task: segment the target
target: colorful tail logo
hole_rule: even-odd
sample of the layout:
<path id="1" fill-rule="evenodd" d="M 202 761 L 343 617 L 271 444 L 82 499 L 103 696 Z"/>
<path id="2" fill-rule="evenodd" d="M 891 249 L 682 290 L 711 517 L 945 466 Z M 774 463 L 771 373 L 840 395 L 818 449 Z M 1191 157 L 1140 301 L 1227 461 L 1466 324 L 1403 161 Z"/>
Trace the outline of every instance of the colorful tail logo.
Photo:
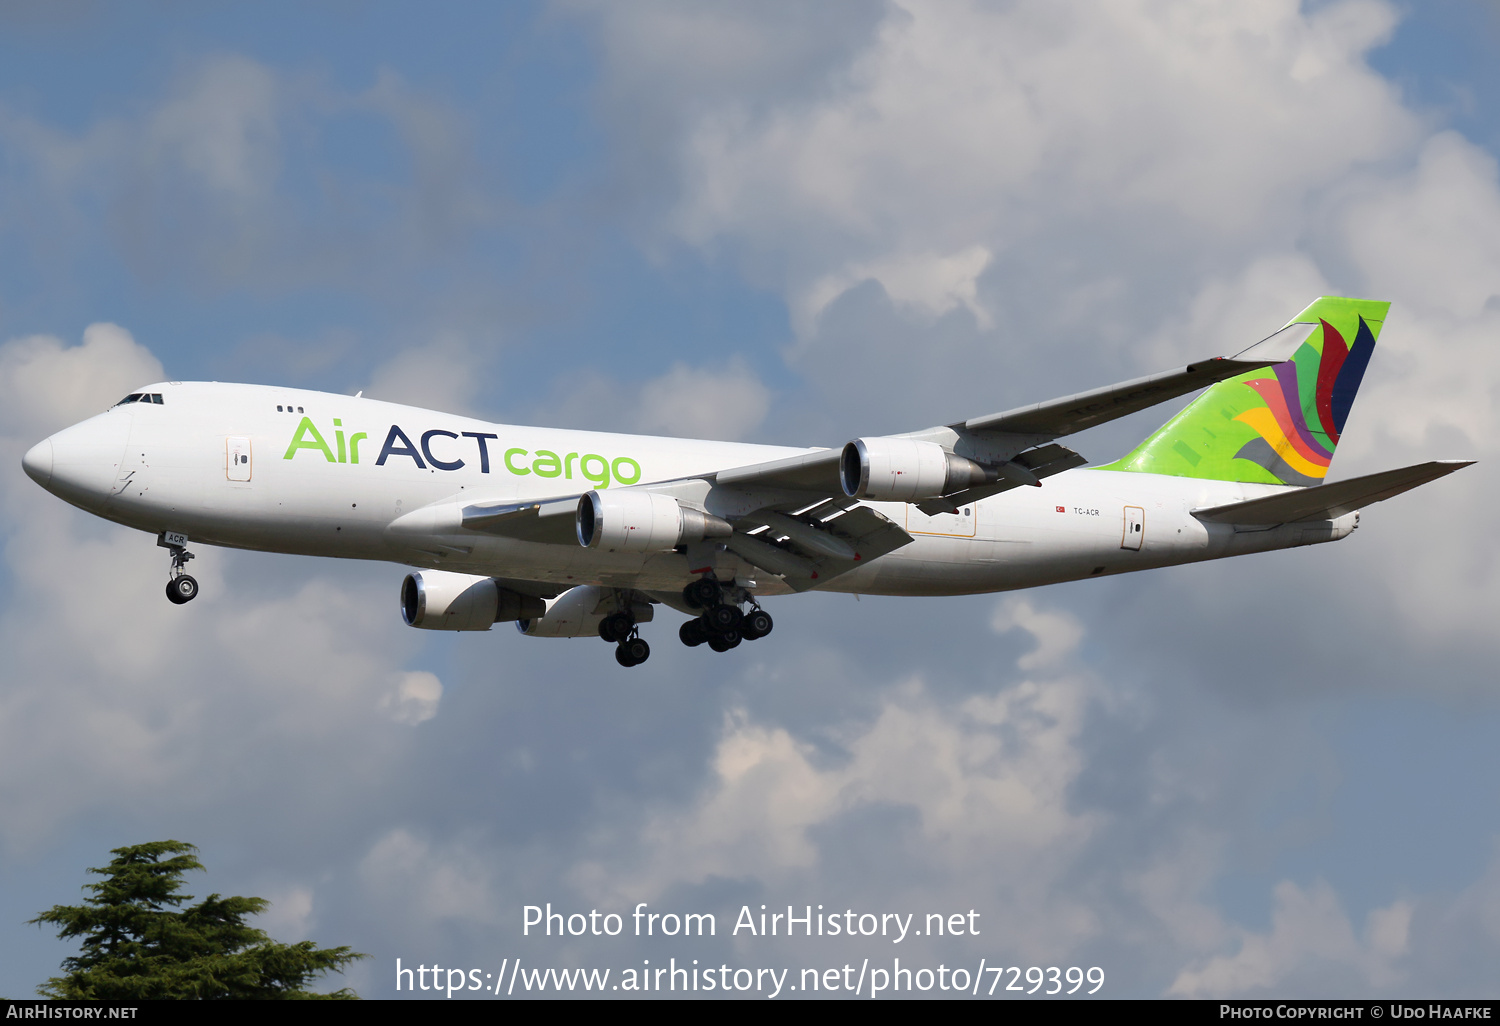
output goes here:
<path id="1" fill-rule="evenodd" d="M 1293 321 L 1318 325 L 1290 361 L 1218 383 L 1124 459 L 1105 468 L 1190 477 L 1309 486 L 1322 484 L 1371 356 L 1389 304 L 1323 296 Z"/>
<path id="2" fill-rule="evenodd" d="M 1265 404 L 1246 410 L 1234 419 L 1253 427 L 1259 437 L 1246 442 L 1234 456 L 1261 466 L 1285 484 L 1319 485 L 1324 478 L 1374 347 L 1376 337 L 1360 315 L 1354 345 L 1351 349 L 1334 327 L 1322 318 L 1322 352 L 1315 351 L 1310 338 L 1292 360 L 1269 369 L 1275 376 L 1244 381 Z M 1309 427 L 1306 394 L 1312 392 L 1316 427 Z"/>

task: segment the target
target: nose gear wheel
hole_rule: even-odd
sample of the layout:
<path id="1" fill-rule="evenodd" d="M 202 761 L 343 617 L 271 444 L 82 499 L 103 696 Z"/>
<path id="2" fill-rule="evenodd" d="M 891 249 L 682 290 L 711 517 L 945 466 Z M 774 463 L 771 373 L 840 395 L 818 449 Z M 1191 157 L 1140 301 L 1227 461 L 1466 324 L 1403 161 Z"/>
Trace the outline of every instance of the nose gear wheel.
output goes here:
<path id="1" fill-rule="evenodd" d="M 170 554 L 171 566 L 169 580 L 166 586 L 166 597 L 174 604 L 186 604 L 199 594 L 199 586 L 195 579 L 184 571 L 186 563 L 196 557 L 184 547 L 187 540 L 186 536 L 169 532 L 165 532 L 158 537 L 158 546 L 167 548 Z"/>

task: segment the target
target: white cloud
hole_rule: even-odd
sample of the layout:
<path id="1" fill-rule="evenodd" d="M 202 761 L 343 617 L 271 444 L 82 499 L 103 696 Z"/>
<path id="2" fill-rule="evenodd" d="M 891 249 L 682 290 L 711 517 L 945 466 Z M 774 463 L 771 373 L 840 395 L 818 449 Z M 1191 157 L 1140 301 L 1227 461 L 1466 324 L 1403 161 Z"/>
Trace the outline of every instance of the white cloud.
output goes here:
<path id="1" fill-rule="evenodd" d="M 770 393 L 740 357 L 734 357 L 722 371 L 676 363 L 663 375 L 645 382 L 640 388 L 635 408 L 628 422 L 631 429 L 643 433 L 730 440 L 743 439 L 762 423 L 769 409 Z"/>
<path id="2" fill-rule="evenodd" d="M 135 387 L 164 379 L 163 367 L 150 351 L 137 343 L 129 332 L 115 324 L 95 323 L 85 328 L 81 345 L 71 347 L 54 336 L 38 335 L 12 340 L 0 347 L 0 430 L 30 444 L 55 431 L 107 409 Z"/>
<path id="3" fill-rule="evenodd" d="M 1037 610 L 1029 600 L 1009 596 L 997 606 L 991 619 L 991 627 L 998 635 L 1020 629 L 1030 633 L 1036 641 L 1036 648 L 1018 660 L 1017 666 L 1024 671 L 1054 668 L 1073 654 L 1084 635 L 1084 628 L 1073 616 L 1061 611 Z"/>
<path id="4" fill-rule="evenodd" d="M 806 296 L 795 304 L 799 329 L 805 336 L 813 333 L 817 317 L 825 308 L 853 285 L 866 280 L 878 281 L 891 299 L 935 319 L 961 305 L 972 314 L 978 327 L 985 329 L 992 327 L 993 319 L 977 298 L 977 279 L 992 262 L 993 255 L 984 245 L 974 245 L 947 256 L 926 253 L 900 256 L 868 264 L 858 264 L 819 280 L 812 285 Z"/>
<path id="5" fill-rule="evenodd" d="M 263 930 L 273 939 L 286 943 L 297 943 L 308 938 L 314 922 L 313 912 L 315 896 L 313 888 L 299 885 L 276 887 L 263 895 L 269 903 L 269 908 L 256 918 L 255 926 Z"/>
<path id="6" fill-rule="evenodd" d="M 579 865 L 571 875 L 577 884 L 615 897 L 660 895 L 668 887 L 716 878 L 751 879 L 774 891 L 825 886 L 842 875 L 825 849 L 834 837 L 825 831 L 846 817 L 873 810 L 904 810 L 915 824 L 907 848 L 917 854 L 930 902 L 935 888 L 972 904 L 982 896 L 991 914 L 1002 916 L 1010 933 L 1050 952 L 1065 949 L 1098 931 L 1095 915 L 1059 882 L 1088 848 L 1100 823 L 1093 814 L 1071 810 L 1067 795 L 1084 765 L 1078 739 L 1097 687 L 1089 677 L 1054 674 L 966 697 L 940 698 L 921 679 L 910 679 L 884 692 L 878 713 L 869 722 L 846 722 L 837 730 L 839 755 L 822 754 L 783 726 L 757 722 L 743 710 L 729 712 L 714 751 L 710 779 L 700 794 L 682 806 L 663 808 L 650 817 L 637 838 L 641 861 L 617 855 Z M 1066 618 L 1048 613 L 1028 614 L 1016 625 L 1033 634 L 1042 649 L 1056 649 Z M 900 893 L 913 883 L 885 882 Z M 841 880 L 845 892 L 857 884 Z"/>
<path id="7" fill-rule="evenodd" d="M 984 254 L 1020 251 L 1059 229 L 1086 246 L 1089 231 L 1115 233 L 1128 212 L 1135 227 L 1222 243 L 1289 223 L 1283 211 L 1309 190 L 1334 181 L 1362 163 L 1391 156 L 1414 137 L 1416 122 L 1401 106 L 1397 92 L 1363 64 L 1363 54 L 1392 31 L 1395 12 L 1387 5 L 1354 0 L 1308 14 L 1292 1 L 1236 7 L 1130 3 L 1087 9 L 1039 3 L 996 6 L 905 0 L 890 4 L 874 40 L 823 88 L 756 113 L 726 100 L 697 117 L 683 143 L 683 199 L 674 221 L 683 238 L 698 244 L 732 240 L 775 253 L 787 264 L 789 297 L 806 311 L 823 307 L 836 286 L 878 276 L 892 295 L 940 314 L 958 300 L 985 322 L 983 298 L 967 294 Z"/>
<path id="8" fill-rule="evenodd" d="M 424 344 L 402 349 L 375 368 L 365 392 L 372 398 L 409 405 L 463 414 L 474 413 L 483 379 L 480 370 L 488 361 L 488 354 L 484 354 L 468 339 L 452 333 L 446 333 Z"/>
<path id="9" fill-rule="evenodd" d="M 1403 900 L 1369 913 L 1363 939 L 1356 936 L 1331 887 L 1322 880 L 1305 889 L 1285 880 L 1275 887 L 1271 930 L 1266 934 L 1243 933 L 1237 954 L 1215 958 L 1195 969 L 1185 969 L 1172 983 L 1168 994 L 1187 997 L 1236 997 L 1294 992 L 1311 996 L 1334 997 L 1348 993 L 1352 987 L 1384 989 L 1399 978 L 1396 961 L 1407 952 L 1413 905 Z"/>
<path id="10" fill-rule="evenodd" d="M 424 670 L 401 674 L 393 691 L 382 697 L 377 707 L 395 722 L 413 726 L 431 719 L 436 715 L 443 692 L 443 687 L 437 676 Z"/>
<path id="11" fill-rule="evenodd" d="M 531 421 L 577 428 L 735 441 L 744 439 L 763 424 L 771 405 L 771 393 L 742 358 L 735 355 L 721 368 L 695 366 L 677 361 L 664 373 L 636 385 L 589 371 L 571 374 L 558 382 L 557 390 L 543 401 L 532 406 L 521 415 Z"/>
<path id="12" fill-rule="evenodd" d="M 209 190 L 235 200 L 249 200 L 272 192 L 280 167 L 278 82 L 268 67 L 241 55 L 226 55 L 207 62 L 180 84 L 180 90 L 151 115 L 141 155 L 147 175 L 168 175 L 180 167 Z"/>
<path id="13" fill-rule="evenodd" d="M 485 853 L 459 842 L 438 846 L 404 828 L 394 828 L 377 840 L 359 863 L 358 874 L 362 886 L 385 907 L 401 907 L 412 921 L 429 924 L 450 919 L 494 925 L 502 918 L 493 865 Z"/>

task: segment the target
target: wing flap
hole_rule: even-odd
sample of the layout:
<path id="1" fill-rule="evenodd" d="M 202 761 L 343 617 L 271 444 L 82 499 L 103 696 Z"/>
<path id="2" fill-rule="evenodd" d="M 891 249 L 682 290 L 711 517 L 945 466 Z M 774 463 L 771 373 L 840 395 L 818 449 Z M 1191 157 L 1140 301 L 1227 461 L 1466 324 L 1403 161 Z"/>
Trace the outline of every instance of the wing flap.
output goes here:
<path id="1" fill-rule="evenodd" d="M 1334 519 L 1373 503 L 1386 499 L 1462 469 L 1476 461 L 1433 461 L 1338 482 L 1225 505 L 1192 511 L 1192 515 L 1201 521 L 1249 525 L 1271 525 L 1309 520 Z"/>
<path id="2" fill-rule="evenodd" d="M 797 542 L 798 529 L 783 530 L 787 525 L 778 523 L 775 514 L 768 516 L 752 514 L 743 521 L 756 527 L 770 521 L 770 527 L 764 534 L 750 535 L 738 531 L 724 543 L 729 549 L 756 566 L 780 577 L 797 592 L 811 590 L 913 541 L 912 536 L 877 510 L 866 506 L 857 506 L 819 523 L 815 528 L 803 525 L 804 529 L 825 532 L 848 548 L 850 559 L 830 554 L 834 546 L 823 546 L 825 552 L 791 551 Z M 780 544 L 775 539 L 785 534 L 790 545 Z"/>

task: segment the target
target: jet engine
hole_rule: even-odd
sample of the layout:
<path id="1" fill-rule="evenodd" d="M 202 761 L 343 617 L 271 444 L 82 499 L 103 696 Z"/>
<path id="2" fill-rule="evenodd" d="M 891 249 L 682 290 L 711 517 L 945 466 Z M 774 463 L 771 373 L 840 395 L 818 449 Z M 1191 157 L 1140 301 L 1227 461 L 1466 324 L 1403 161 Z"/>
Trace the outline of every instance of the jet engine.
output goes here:
<path id="1" fill-rule="evenodd" d="M 494 578 L 434 570 L 425 570 L 407 575 L 401 587 L 401 608 L 404 621 L 409 626 L 426 629 L 464 631 L 488 631 L 494 623 L 541 616 L 545 610 L 545 601 L 500 587 Z"/>
<path id="2" fill-rule="evenodd" d="M 911 501 L 945 495 L 998 478 L 998 472 L 946 450 L 936 443 L 906 438 L 877 437 L 857 439 L 846 444 L 840 460 L 840 479 L 845 494 L 852 498 L 899 501 Z"/>
<path id="3" fill-rule="evenodd" d="M 630 602 L 627 609 L 622 609 L 611 598 L 615 590 L 589 585 L 575 586 L 553 599 L 545 600 L 545 610 L 517 621 L 517 628 L 522 634 L 535 637 L 598 637 L 599 623 L 604 617 L 617 612 L 628 612 L 636 623 L 651 621 L 655 613 L 650 602 Z"/>
<path id="4" fill-rule="evenodd" d="M 577 536 L 581 546 L 615 552 L 639 553 L 670 550 L 681 544 L 732 535 L 734 530 L 729 523 L 708 513 L 682 505 L 674 497 L 641 490 L 595 491 L 587 493 L 580 498 L 576 516 Z"/>

